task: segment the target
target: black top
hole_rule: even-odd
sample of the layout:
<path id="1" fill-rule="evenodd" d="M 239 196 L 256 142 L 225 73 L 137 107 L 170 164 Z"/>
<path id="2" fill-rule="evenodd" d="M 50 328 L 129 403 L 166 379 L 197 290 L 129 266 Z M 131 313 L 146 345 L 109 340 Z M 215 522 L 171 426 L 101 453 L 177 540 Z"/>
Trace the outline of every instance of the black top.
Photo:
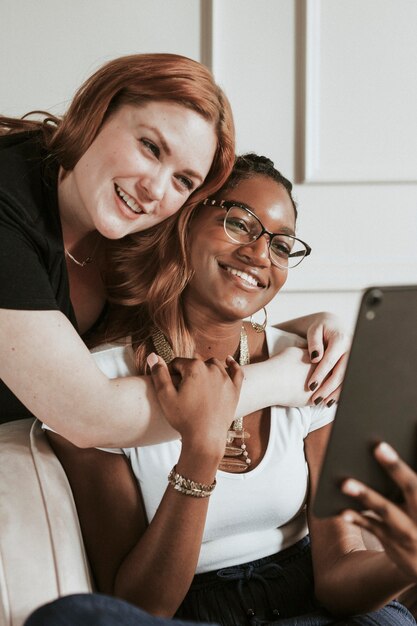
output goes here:
<path id="1" fill-rule="evenodd" d="M 70 303 L 69 286 L 57 197 L 58 164 L 48 155 L 41 142 L 39 133 L 27 132 L 0 137 L 0 308 L 27 310 L 61 310 L 77 329 L 74 312 Z M 30 416 L 30 412 L 21 404 L 4 383 L 0 380 L 0 423 Z"/>

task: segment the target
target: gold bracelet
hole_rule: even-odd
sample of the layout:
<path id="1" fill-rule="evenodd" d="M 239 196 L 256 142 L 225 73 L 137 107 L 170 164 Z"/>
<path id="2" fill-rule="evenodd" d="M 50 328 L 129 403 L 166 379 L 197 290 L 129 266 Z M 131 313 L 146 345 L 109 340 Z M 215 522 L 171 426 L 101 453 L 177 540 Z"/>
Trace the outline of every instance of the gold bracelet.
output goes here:
<path id="1" fill-rule="evenodd" d="M 216 478 L 211 485 L 196 482 L 177 473 L 176 470 L 176 466 L 175 464 L 168 476 L 168 483 L 174 487 L 174 489 L 183 494 L 200 498 L 209 497 L 212 493 L 216 485 Z"/>

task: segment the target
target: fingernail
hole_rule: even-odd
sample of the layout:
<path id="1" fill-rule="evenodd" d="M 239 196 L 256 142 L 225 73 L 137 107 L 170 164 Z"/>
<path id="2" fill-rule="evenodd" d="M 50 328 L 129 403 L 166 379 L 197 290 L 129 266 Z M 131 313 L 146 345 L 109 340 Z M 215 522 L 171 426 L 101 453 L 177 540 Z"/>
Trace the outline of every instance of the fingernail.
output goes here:
<path id="1" fill-rule="evenodd" d="M 354 520 L 354 518 L 352 514 L 347 512 L 342 514 L 342 518 L 345 522 L 352 523 Z"/>
<path id="2" fill-rule="evenodd" d="M 310 390 L 313 391 L 318 388 L 318 382 L 315 381 L 313 382 L 309 385 Z"/>
<path id="3" fill-rule="evenodd" d="M 236 362 L 233 356 L 229 355 L 226 358 L 226 363 Z"/>
<path id="4" fill-rule="evenodd" d="M 147 358 L 147 362 L 150 368 L 151 368 L 158 363 L 158 356 L 153 352 L 149 354 Z"/>
<path id="5" fill-rule="evenodd" d="M 323 399 L 322 397 L 318 397 L 314 400 L 314 404 L 317 405 L 321 403 Z"/>
<path id="6" fill-rule="evenodd" d="M 312 351 L 310 356 L 312 360 L 313 359 L 314 359 L 318 357 L 319 356 L 319 352 L 317 350 L 313 350 L 315 351 Z"/>
<path id="7" fill-rule="evenodd" d="M 347 494 L 354 496 L 355 496 L 359 495 L 362 491 L 362 489 L 361 485 L 354 480 L 350 479 L 349 479 L 343 484 L 342 489 L 342 491 Z"/>
<path id="8" fill-rule="evenodd" d="M 330 407 L 335 403 L 335 400 L 334 399 L 330 399 L 327 403 L 327 407 L 331 408 Z"/>
<path id="9" fill-rule="evenodd" d="M 393 462 L 398 460 L 398 455 L 394 449 L 388 444 L 385 442 L 383 442 L 378 445 L 378 449 L 381 454 L 382 452 L 382 454 L 387 461 L 391 461 Z"/>

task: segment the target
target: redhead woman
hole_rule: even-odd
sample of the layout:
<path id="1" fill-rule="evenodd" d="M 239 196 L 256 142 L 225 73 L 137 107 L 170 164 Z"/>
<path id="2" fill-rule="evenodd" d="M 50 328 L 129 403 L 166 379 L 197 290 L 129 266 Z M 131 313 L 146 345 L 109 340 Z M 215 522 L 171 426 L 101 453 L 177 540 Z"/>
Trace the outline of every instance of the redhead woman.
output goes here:
<path id="1" fill-rule="evenodd" d="M 78 445 L 124 445 L 177 437 L 163 418 L 150 381 L 142 376 L 110 381 L 96 366 L 84 342 L 105 313 L 106 296 L 103 280 L 103 264 L 106 242 L 143 232 L 173 215 L 185 204 L 192 205 L 215 192 L 229 175 L 234 160 L 234 129 L 229 103 L 208 70 L 199 63 L 177 55 L 151 54 L 122 57 L 103 66 L 79 89 L 62 120 L 48 115 L 42 122 L 0 118 L 0 282 L 0 422 L 36 415 Z M 348 342 L 331 319 L 320 317 L 311 319 L 307 317 L 289 326 L 304 335 L 310 326 L 309 346 L 316 363 L 327 350 L 312 381 L 316 399 L 319 394 L 329 401 L 337 398 Z M 279 382 L 286 367 L 277 359 L 269 368 L 268 387 L 277 391 L 274 400 L 287 404 L 295 400 Z M 239 410 L 247 412 L 261 376 L 248 367 Z M 301 383 L 297 401 L 308 397 Z M 334 371 L 322 389 L 316 389 L 330 371 Z"/>
<path id="2" fill-rule="evenodd" d="M 179 217 L 176 228 L 164 234 L 165 247 L 153 246 L 153 264 L 158 268 L 150 292 L 119 280 L 109 293 L 122 306 L 108 332 L 129 337 L 115 345 L 98 347 L 94 356 L 108 375 L 127 375 L 150 366 L 157 397 L 171 425 L 181 434 L 181 440 L 121 450 L 80 450 L 55 433 L 48 434 L 70 480 L 97 589 L 128 601 L 156 616 L 215 622 L 224 626 L 271 624 L 293 626 L 357 625 L 410 626 L 416 623 L 408 611 L 393 598 L 412 583 L 412 573 L 403 571 L 389 553 L 366 551 L 359 530 L 340 518 L 317 520 L 309 510 L 334 412 L 324 404 L 299 408 L 272 406 L 233 420 L 243 375 L 242 367 L 249 362 L 261 362 L 291 346 L 310 367 L 299 338 L 274 328 L 264 328 L 242 321 L 263 307 L 280 291 L 290 273 L 310 253 L 310 247 L 295 234 L 296 210 L 289 183 L 266 158 L 249 155 L 238 159 L 232 174 L 221 190 Z M 82 617 L 82 605 L 94 606 L 94 596 L 74 597 L 75 615 L 65 599 L 54 604 L 65 608 L 65 619 L 80 624 L 139 624 L 144 614 L 133 606 L 124 619 L 116 618 L 119 600 L 97 596 L 97 606 L 108 608 L 107 620 L 96 621 L 90 612 Z M 125 260 L 135 254 L 141 283 L 145 258 L 152 254 L 145 240 L 143 250 L 120 248 L 113 258 L 114 278 L 122 271 Z M 165 280 L 175 267 L 178 280 Z M 182 401 L 183 394 L 190 398 L 185 412 Z M 172 381 L 166 362 L 178 378 Z"/>

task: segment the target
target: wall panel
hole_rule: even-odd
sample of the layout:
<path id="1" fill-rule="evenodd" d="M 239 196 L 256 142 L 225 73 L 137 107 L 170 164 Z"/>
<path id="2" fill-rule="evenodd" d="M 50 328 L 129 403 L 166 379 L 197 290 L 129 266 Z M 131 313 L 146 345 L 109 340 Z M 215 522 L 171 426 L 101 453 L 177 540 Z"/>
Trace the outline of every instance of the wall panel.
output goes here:
<path id="1" fill-rule="evenodd" d="M 144 52 L 175 52 L 200 60 L 200 3 L 193 0 L 116 0 L 43 0 L 37 3 L 30 0 L 0 0 L 0 112 L 4 114 L 20 115 L 34 109 L 44 108 L 58 114 L 63 111 L 76 88 L 101 64 L 120 55 Z"/>
<path id="2" fill-rule="evenodd" d="M 231 101 L 235 115 L 238 152 L 255 150 L 272 156 L 286 175 L 293 179 L 294 160 L 295 96 L 294 88 L 295 24 L 294 0 L 213 0 L 213 70 L 220 83 L 224 86 Z"/>
<path id="3" fill-rule="evenodd" d="M 352 324 L 362 288 L 374 284 L 417 283 L 417 187 L 415 183 L 417 167 L 417 75 L 415 68 L 417 45 L 414 34 L 417 23 L 417 3 L 413 0 L 274 0 L 213 0 L 213 70 L 229 94 L 235 112 L 239 150 L 255 150 L 271 156 L 284 174 L 297 181 L 295 192 L 299 205 L 298 234 L 313 246 L 313 254 L 289 276 L 284 292 L 270 307 L 274 315 L 327 308 L 337 309 L 347 323 Z"/>
<path id="4" fill-rule="evenodd" d="M 274 324 L 284 320 L 290 319 L 316 311 L 330 311 L 338 315 L 347 330 L 353 331 L 362 291 L 351 291 L 347 290 L 341 291 L 334 290 L 328 291 L 317 291 L 313 293 L 308 290 L 307 291 L 289 292 L 282 292 L 267 306 L 268 314 L 268 322 Z M 259 321 L 262 321 L 262 314 L 259 312 Z"/>
<path id="5" fill-rule="evenodd" d="M 335 2 L 331 0 L 306 0 L 306 96 L 305 181 L 310 182 L 326 182 L 417 181 L 417 128 L 415 121 L 417 94 L 417 40 L 415 36 L 417 25 L 417 3 L 413 0 L 349 0 Z"/>
<path id="6" fill-rule="evenodd" d="M 313 254 L 299 266 L 300 272 L 290 278 L 293 289 L 360 289 L 372 283 L 417 283 L 417 221 L 416 217 L 417 197 L 417 185 L 365 185 L 296 185 L 296 194 L 299 204 L 299 217 L 298 230 L 313 248 Z"/>
<path id="7" fill-rule="evenodd" d="M 417 55 L 417 4 L 416 0 L 131 0 L 72 0 L 42 0 L 41 5 L 30 0 L 0 0 L 0 112 L 18 115 L 34 108 L 47 108 L 59 114 L 79 83 L 101 63 L 120 54 L 150 51 L 178 52 L 207 62 L 231 99 L 235 115 L 239 151 L 255 150 L 271 156 L 285 175 L 296 181 L 295 194 L 299 204 L 298 234 L 313 246 L 313 255 L 291 273 L 283 294 L 271 306 L 273 311 L 285 310 L 291 314 L 310 309 L 337 308 L 350 321 L 361 289 L 374 283 L 417 283 L 417 115 L 417 74 L 415 70 Z"/>

